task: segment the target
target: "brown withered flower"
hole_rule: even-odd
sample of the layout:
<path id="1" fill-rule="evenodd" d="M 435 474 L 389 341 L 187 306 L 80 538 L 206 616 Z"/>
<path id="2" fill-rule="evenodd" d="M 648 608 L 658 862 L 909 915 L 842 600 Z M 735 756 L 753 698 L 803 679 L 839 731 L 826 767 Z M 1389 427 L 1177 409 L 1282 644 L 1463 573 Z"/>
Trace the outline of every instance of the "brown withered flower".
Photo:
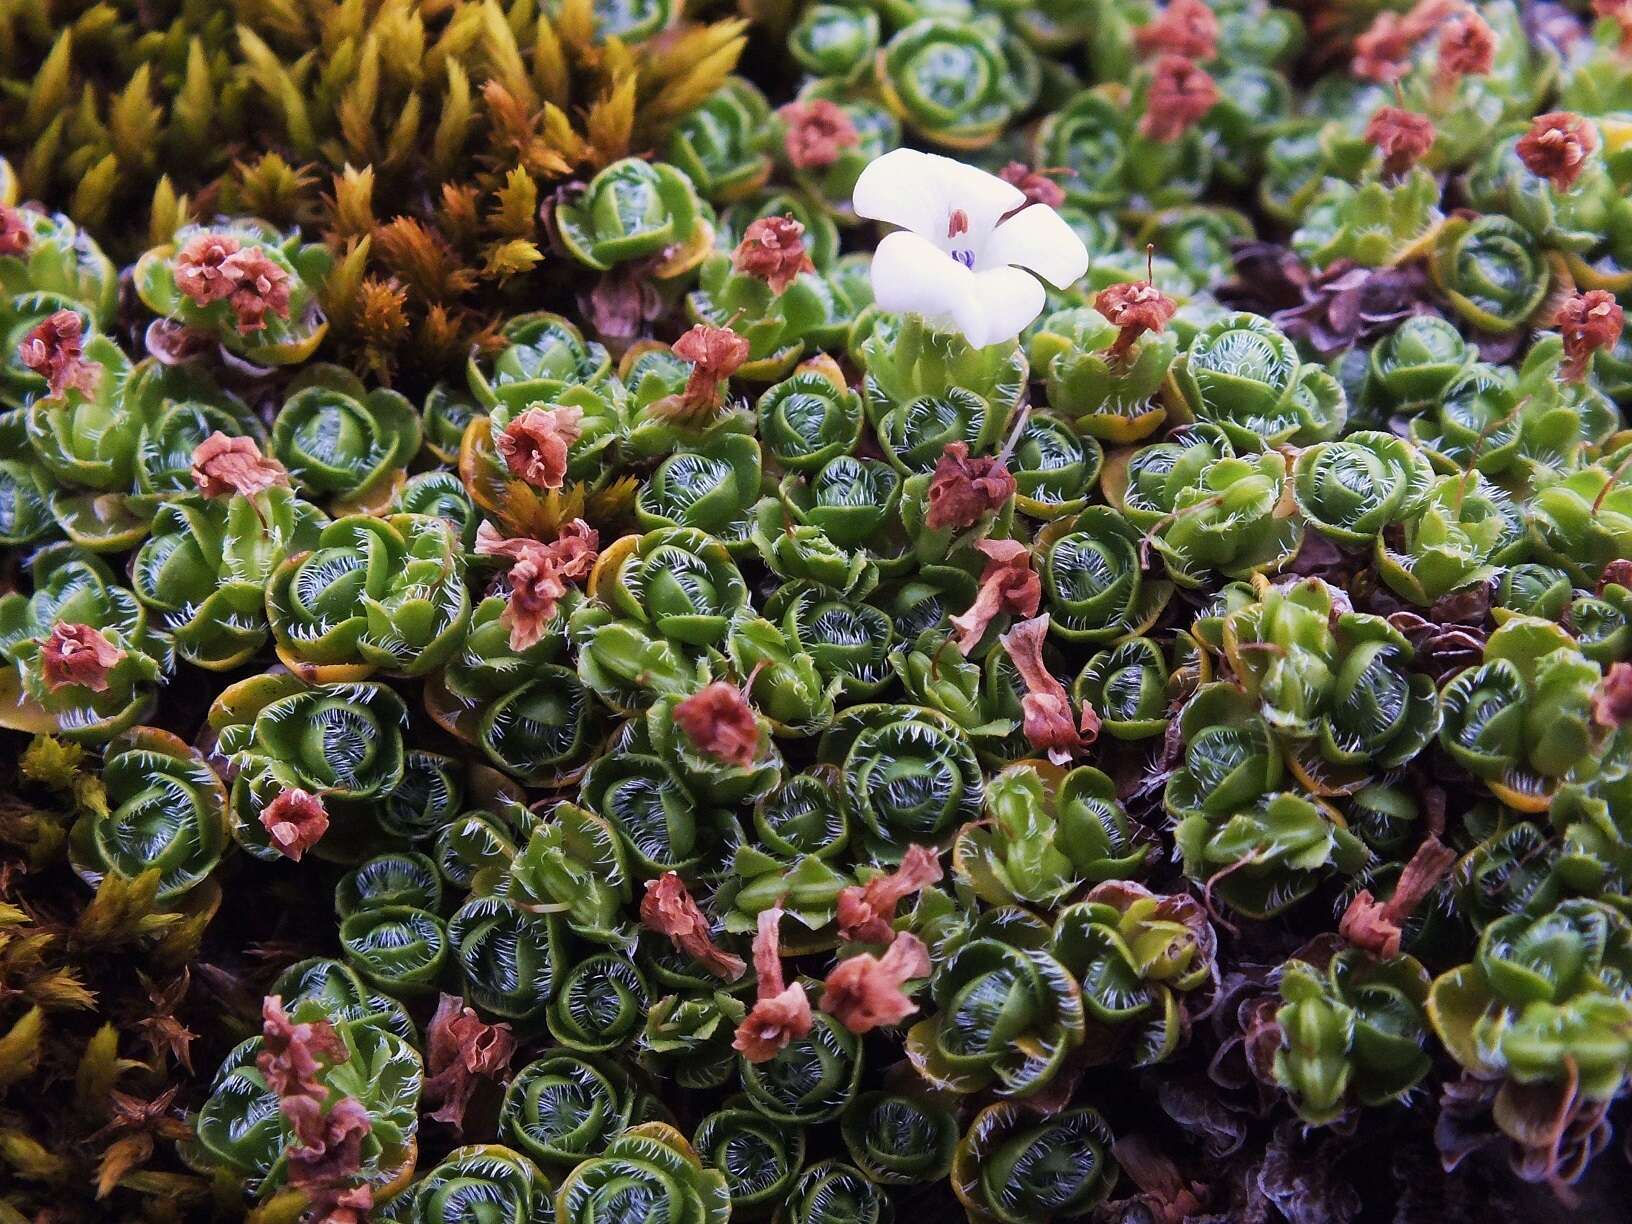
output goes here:
<path id="1" fill-rule="evenodd" d="M 757 993 L 755 1004 L 738 1026 L 732 1044 L 749 1062 L 760 1063 L 769 1061 L 792 1041 L 808 1034 L 813 1024 L 809 1001 L 801 982 L 786 983 L 781 963 L 779 928 L 784 911 L 778 905 L 759 912 L 753 950 Z"/>
<path id="2" fill-rule="evenodd" d="M 1516 152 L 1524 167 L 1538 177 L 1548 179 L 1556 191 L 1568 191 L 1585 171 L 1587 160 L 1599 145 L 1596 129 L 1589 120 L 1570 112 L 1558 111 L 1536 116 L 1527 132 L 1517 141 Z"/>
<path id="3" fill-rule="evenodd" d="M 481 1081 L 504 1082 L 517 1044 L 509 1023 L 488 1024 L 458 996 L 443 994 L 426 1031 L 426 1074 L 423 1090 L 427 1102 L 439 1105 L 430 1116 L 461 1131 L 466 1110 Z"/>
<path id="4" fill-rule="evenodd" d="M 700 752 L 728 764 L 744 767 L 751 766 L 759 754 L 760 733 L 757 720 L 742 691 L 726 681 L 715 681 L 677 704 L 673 712 L 674 721 Z"/>
<path id="5" fill-rule="evenodd" d="M 87 396 L 94 394 L 101 372 L 100 364 L 85 361 L 83 354 L 83 320 L 75 310 L 63 309 L 53 313 L 29 331 L 18 347 L 18 356 L 23 365 L 46 380 L 51 396 L 62 396 L 71 388 Z"/>
<path id="6" fill-rule="evenodd" d="M 1567 361 L 1562 375 L 1568 380 L 1578 382 L 1585 378 L 1594 353 L 1611 350 L 1619 343 L 1624 327 L 1624 312 L 1613 294 L 1603 289 L 1571 294 L 1560 307 L 1554 323 L 1560 330 Z"/>
<path id="7" fill-rule="evenodd" d="M 1027 690 L 1022 700 L 1024 734 L 1033 747 L 1045 752 L 1053 763 L 1063 764 L 1090 745 L 1098 729 L 1098 718 L 1078 720 L 1073 711 L 1068 692 L 1043 661 L 1042 652 L 1050 624 L 1047 614 L 1018 623 L 999 639 Z"/>
<path id="8" fill-rule="evenodd" d="M 927 948 L 918 937 L 909 933 L 900 933 L 880 958 L 864 952 L 844 959 L 828 974 L 819 1005 L 854 1034 L 864 1034 L 878 1027 L 897 1024 L 918 1009 L 903 990 L 904 983 L 911 979 L 927 977 L 932 967 Z"/>
<path id="9" fill-rule="evenodd" d="M 1066 193 L 1054 177 L 1064 171 L 1053 169 L 1033 168 L 1022 162 L 1010 161 L 999 172 L 999 177 L 1019 189 L 1026 198 L 1025 206 L 1040 204 L 1057 209 L 1063 206 L 1066 200 Z"/>
<path id="10" fill-rule="evenodd" d="M 289 485 L 289 476 L 280 462 L 263 454 L 253 438 L 231 436 L 217 430 L 199 444 L 191 458 L 191 477 L 204 497 L 219 497 L 234 494 L 253 496 L 269 488 Z"/>
<path id="11" fill-rule="evenodd" d="M 747 968 L 743 959 L 720 948 L 714 943 L 709 922 L 677 873 L 670 871 L 655 880 L 647 880 L 639 911 L 642 924 L 649 930 L 667 936 L 678 950 L 692 958 L 715 976 L 731 981 L 741 978 Z"/>
<path id="12" fill-rule="evenodd" d="M 266 830 L 274 848 L 296 863 L 323 837 L 329 826 L 328 814 L 320 796 L 299 788 L 293 788 L 280 792 L 260 813 L 260 822 Z"/>
<path id="13" fill-rule="evenodd" d="M 1212 7 L 1203 0 L 1171 0 L 1151 22 L 1134 30 L 1135 44 L 1143 55 L 1169 53 L 1199 62 L 1205 62 L 1216 58 L 1219 24 Z"/>
<path id="14" fill-rule="evenodd" d="M 227 266 L 227 261 L 241 249 L 241 244 L 234 236 L 224 234 L 204 233 L 195 235 L 175 256 L 173 276 L 178 289 L 198 306 L 205 307 L 230 297 L 237 287 L 235 271 Z"/>
<path id="15" fill-rule="evenodd" d="M 757 219 L 748 226 L 733 255 L 733 268 L 763 281 L 776 293 L 783 293 L 802 273 L 814 271 L 814 266 L 803 243 L 804 225 L 790 215 Z"/>
<path id="16" fill-rule="evenodd" d="M 864 884 L 847 886 L 840 891 L 837 902 L 837 924 L 841 939 L 871 944 L 890 943 L 896 936 L 893 926 L 896 908 L 901 900 L 939 881 L 944 876 L 937 854 L 932 848 L 917 844 L 907 847 L 899 866 L 894 870 L 876 875 Z"/>
<path id="17" fill-rule="evenodd" d="M 784 150 L 790 164 L 796 169 L 819 169 L 830 165 L 840 157 L 844 150 L 859 145 L 860 136 L 853 122 L 841 106 L 828 99 L 816 98 L 808 101 L 796 101 L 783 106 L 778 112 L 785 125 Z"/>
<path id="18" fill-rule="evenodd" d="M 1031 566 L 1031 551 L 1018 540 L 988 540 L 978 541 L 975 546 L 987 559 L 974 602 L 963 614 L 951 617 L 951 624 L 957 630 L 956 643 L 960 652 L 966 656 L 977 646 L 993 619 L 1005 612 L 1025 617 L 1035 616 L 1042 596 L 1040 579 Z"/>
<path id="19" fill-rule="evenodd" d="M 1164 143 L 1175 141 L 1210 111 L 1220 98 L 1217 85 L 1208 73 L 1183 55 L 1165 53 L 1157 59 L 1145 103 L 1145 112 L 1139 122 L 1139 133 L 1147 138 Z"/>
<path id="20" fill-rule="evenodd" d="M 1017 485 L 1001 459 L 990 457 L 970 458 L 967 443 L 957 441 L 946 445 L 933 473 L 927 495 L 926 525 L 932 530 L 949 529 L 960 531 L 974 525 L 984 514 L 999 509 L 1015 492 Z"/>
<path id="21" fill-rule="evenodd" d="M 23 210 L 6 206 L 0 206 L 0 256 L 17 256 L 25 253 L 32 245 L 33 234 Z"/>
<path id="22" fill-rule="evenodd" d="M 1138 338 L 1147 332 L 1162 332 L 1177 310 L 1177 304 L 1148 280 L 1141 282 L 1128 282 L 1112 285 L 1096 294 L 1094 308 L 1120 331 L 1107 353 L 1113 364 L 1125 359 Z"/>
<path id="23" fill-rule="evenodd" d="M 748 339 L 728 327 L 713 327 L 699 323 L 679 337 L 671 347 L 676 355 L 693 364 L 686 386 L 677 398 L 671 414 L 678 417 L 688 417 L 713 411 L 721 405 L 721 388 L 749 357 L 750 346 Z"/>
<path id="24" fill-rule="evenodd" d="M 1436 136 L 1434 125 L 1427 116 L 1392 105 L 1383 105 L 1373 114 L 1365 130 L 1365 140 L 1383 153 L 1383 174 L 1396 177 L 1403 174 L 1424 157 L 1432 147 Z"/>
<path id="25" fill-rule="evenodd" d="M 125 652 L 95 628 L 88 625 L 58 622 L 54 624 L 41 648 L 41 672 L 48 689 L 54 691 L 69 685 L 78 685 L 98 694 L 109 689 L 108 674 L 125 656 Z"/>
<path id="26" fill-rule="evenodd" d="M 495 440 L 497 450 L 510 472 L 518 479 L 538 489 L 560 489 L 565 482 L 569 446 L 582 435 L 582 409 L 570 404 L 546 409 L 532 406 L 508 422 Z"/>
<path id="27" fill-rule="evenodd" d="M 1361 890 L 1353 899 L 1340 920 L 1339 933 L 1350 943 L 1386 960 L 1399 954 L 1404 924 L 1455 863 L 1458 854 L 1430 835 L 1419 847 L 1405 866 L 1388 901 L 1378 903 L 1369 890 Z"/>

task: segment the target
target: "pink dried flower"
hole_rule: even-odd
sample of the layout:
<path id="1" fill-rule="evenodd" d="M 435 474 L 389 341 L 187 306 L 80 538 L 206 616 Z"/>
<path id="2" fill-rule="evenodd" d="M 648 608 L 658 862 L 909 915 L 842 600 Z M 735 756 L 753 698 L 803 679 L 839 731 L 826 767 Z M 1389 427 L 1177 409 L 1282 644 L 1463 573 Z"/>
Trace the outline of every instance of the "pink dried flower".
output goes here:
<path id="1" fill-rule="evenodd" d="M 281 791 L 260 813 L 260 821 L 270 837 L 272 846 L 295 863 L 325 835 L 329 824 L 327 812 L 319 796 L 298 788 Z"/>
<path id="2" fill-rule="evenodd" d="M 48 689 L 54 692 L 65 686 L 76 685 L 97 693 L 108 691 L 108 674 L 125 656 L 125 651 L 114 644 L 98 630 L 88 625 L 59 622 L 53 625 L 41 649 L 41 672 Z"/>
<path id="3" fill-rule="evenodd" d="M 199 444 L 192 457 L 191 474 L 193 481 L 205 497 L 219 497 L 234 494 L 253 496 L 269 488 L 289 485 L 288 474 L 280 462 L 263 454 L 253 438 L 231 436 L 217 430 Z"/>
<path id="4" fill-rule="evenodd" d="M 757 979 L 757 1001 L 737 1028 L 732 1045 L 749 1061 L 757 1063 L 769 1061 L 792 1041 L 807 1034 L 813 1025 L 810 1006 L 802 983 L 786 984 L 780 960 L 779 927 L 784 911 L 777 905 L 758 914 L 753 956 Z"/>
<path id="5" fill-rule="evenodd" d="M 813 271 L 814 266 L 802 241 L 804 230 L 802 223 L 790 216 L 759 218 L 749 225 L 733 256 L 733 265 L 736 270 L 763 281 L 777 294 L 784 292 L 801 273 Z"/>
<path id="6" fill-rule="evenodd" d="M 640 907 L 641 922 L 650 930 L 669 937 L 677 949 L 690 957 L 716 976 L 733 981 L 739 979 L 746 970 L 745 961 L 714 944 L 710 925 L 678 874 L 670 871 L 656 880 L 647 881 Z"/>
<path id="7" fill-rule="evenodd" d="M 751 766 L 759 754 L 760 731 L 756 717 L 740 689 L 724 681 L 715 681 L 676 705 L 673 712 L 674 721 L 699 751 L 724 763 L 742 767 Z"/>
<path id="8" fill-rule="evenodd" d="M 936 466 L 927 494 L 926 525 L 933 530 L 949 528 L 960 531 L 972 526 L 986 513 L 1000 508 L 1016 490 L 1016 483 L 1001 459 L 989 457 L 970 458 L 967 444 L 960 441 L 947 444 Z"/>
<path id="9" fill-rule="evenodd" d="M 852 1033 L 864 1034 L 878 1027 L 896 1024 L 918 1009 L 902 989 L 906 981 L 927 976 L 932 968 L 926 947 L 919 938 L 909 933 L 902 933 L 896 937 L 882 957 L 864 953 L 844 959 L 831 971 L 825 983 L 820 1003 L 822 1010 L 832 1015 Z"/>
<path id="10" fill-rule="evenodd" d="M 897 870 L 876 876 L 863 885 L 852 885 L 841 890 L 837 902 L 837 923 L 840 937 L 849 941 L 873 944 L 889 943 L 897 937 L 892 924 L 897 906 L 901 900 L 939 881 L 944 876 L 936 852 L 928 846 L 910 845 L 905 852 Z"/>
<path id="11" fill-rule="evenodd" d="M 1027 690 L 1022 700 L 1024 734 L 1033 747 L 1046 752 L 1050 760 L 1057 764 L 1067 763 L 1077 753 L 1088 747 L 1092 740 L 1082 734 L 1064 686 L 1048 669 L 1041 656 L 1050 624 L 1047 614 L 1019 623 L 1000 639 Z"/>
<path id="12" fill-rule="evenodd" d="M 83 321 L 76 311 L 66 309 L 55 312 L 29 331 L 19 346 L 19 358 L 23 365 L 45 379 L 51 396 L 63 396 L 71 387 L 87 396 L 94 394 L 101 371 L 101 365 L 83 360 Z"/>
<path id="13" fill-rule="evenodd" d="M 512 474 L 529 485 L 541 489 L 560 489 L 564 484 L 568 462 L 568 447 L 582 435 L 583 410 L 575 406 L 559 406 L 548 409 L 529 408 L 511 420 L 500 433 L 496 441 L 497 450 Z"/>
<path id="14" fill-rule="evenodd" d="M 842 107 L 828 99 L 817 98 L 806 102 L 793 102 L 781 108 L 779 112 L 786 126 L 784 148 L 790 164 L 797 169 L 818 169 L 834 163 L 845 149 L 859 145 L 860 137 L 854 124 Z"/>
<path id="15" fill-rule="evenodd" d="M 956 643 L 960 652 L 966 656 L 977 646 L 993 619 L 1005 612 L 1025 617 L 1035 616 L 1040 604 L 1041 594 L 1040 578 L 1032 569 L 1030 550 L 1018 540 L 989 540 L 978 541 L 975 547 L 988 558 L 974 602 L 964 614 L 950 618 L 957 632 Z"/>
<path id="16" fill-rule="evenodd" d="M 425 1095 L 427 1102 L 441 1106 L 429 1116 L 461 1130 L 465 1111 L 481 1080 L 504 1082 L 517 1044 L 509 1023 L 487 1024 L 457 996 L 443 994 L 427 1029 Z"/>

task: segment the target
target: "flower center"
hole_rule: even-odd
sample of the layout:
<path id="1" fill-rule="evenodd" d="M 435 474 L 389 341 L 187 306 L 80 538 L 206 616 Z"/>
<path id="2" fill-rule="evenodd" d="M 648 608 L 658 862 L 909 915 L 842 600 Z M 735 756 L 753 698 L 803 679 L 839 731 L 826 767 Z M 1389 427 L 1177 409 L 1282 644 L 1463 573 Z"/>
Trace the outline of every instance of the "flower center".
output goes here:
<path id="1" fill-rule="evenodd" d="M 966 249 L 954 249 L 950 253 L 954 259 L 968 268 L 973 269 L 975 261 L 974 251 Z"/>

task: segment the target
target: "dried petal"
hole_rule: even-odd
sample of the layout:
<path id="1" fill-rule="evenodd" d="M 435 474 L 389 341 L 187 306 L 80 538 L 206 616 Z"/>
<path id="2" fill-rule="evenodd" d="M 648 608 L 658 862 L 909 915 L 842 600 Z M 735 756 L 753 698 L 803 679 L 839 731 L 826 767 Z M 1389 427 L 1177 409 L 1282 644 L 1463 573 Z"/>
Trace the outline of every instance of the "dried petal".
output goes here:
<path id="1" fill-rule="evenodd" d="M 679 703 L 673 711 L 674 721 L 699 751 L 724 763 L 742 767 L 751 766 L 759 755 L 760 731 L 757 719 L 741 691 L 735 686 L 723 681 L 715 681 Z"/>
<path id="2" fill-rule="evenodd" d="M 792 1041 L 807 1034 L 812 1026 L 810 1007 L 802 983 L 786 985 L 780 960 L 779 927 L 784 911 L 777 905 L 758 914 L 753 956 L 757 979 L 757 1002 L 736 1030 L 733 1045 L 749 1062 L 767 1062 Z"/>
<path id="3" fill-rule="evenodd" d="M 327 813 L 320 797 L 298 787 L 280 792 L 260 813 L 260 822 L 266 830 L 274 847 L 291 860 L 299 862 L 305 853 L 323 837 L 329 825 Z"/>
<path id="4" fill-rule="evenodd" d="M 1465 76 L 1488 74 L 1492 70 L 1496 45 L 1496 35 L 1489 25 L 1475 10 L 1469 9 L 1446 24 L 1441 31 L 1438 48 L 1438 75 L 1443 82 L 1453 82 Z"/>
<path id="5" fill-rule="evenodd" d="M 125 656 L 125 651 L 112 643 L 98 630 L 88 625 L 59 622 L 53 626 L 41 648 L 41 672 L 48 689 L 54 692 L 67 685 L 77 685 L 97 693 L 108 691 L 108 674 Z"/>
<path id="6" fill-rule="evenodd" d="M 1016 490 L 1016 483 L 1001 459 L 989 457 L 970 458 L 967 444 L 960 441 L 947 444 L 936 466 L 927 494 L 926 524 L 932 531 L 949 528 L 960 531 L 972 526 L 986 513 L 999 509 Z"/>
<path id="7" fill-rule="evenodd" d="M 270 1090 L 280 1097 L 303 1095 L 322 1099 L 327 1090 L 316 1077 L 324 1064 L 347 1060 L 346 1046 L 327 1020 L 294 1023 L 284 1010 L 280 996 L 267 996 L 262 1003 L 262 1049 L 257 1056 L 257 1067 Z"/>
<path id="8" fill-rule="evenodd" d="M 1042 204 L 1050 208 L 1057 209 L 1063 206 L 1066 200 L 1065 190 L 1052 177 L 1063 172 L 1057 169 L 1034 169 L 1019 161 L 1010 161 L 999 173 L 999 177 L 1019 189 L 1027 197 L 1022 208 L 1034 204 Z"/>
<path id="9" fill-rule="evenodd" d="M 911 844 L 906 850 L 897 870 L 876 876 L 863 885 L 851 885 L 840 891 L 837 903 L 837 921 L 840 937 L 849 941 L 876 944 L 889 943 L 896 938 L 893 924 L 897 904 L 906 897 L 938 882 L 944 876 L 937 854 L 931 847 Z"/>
<path id="10" fill-rule="evenodd" d="M 426 1051 L 427 1071 L 423 1089 L 427 1102 L 441 1105 L 431 1116 L 461 1131 L 465 1110 L 483 1078 L 498 1082 L 505 1079 L 517 1044 L 509 1023 L 487 1024 L 457 996 L 443 995 L 428 1027 Z"/>
<path id="11" fill-rule="evenodd" d="M 1600 726 L 1611 729 L 1616 729 L 1632 721 L 1632 663 L 1618 662 L 1613 664 L 1594 692 L 1592 703 L 1594 721 Z"/>
<path id="12" fill-rule="evenodd" d="M 1153 78 L 1145 101 L 1145 112 L 1139 123 L 1139 132 L 1146 138 L 1165 143 L 1175 141 L 1211 110 L 1219 98 L 1217 86 L 1210 75 L 1191 60 L 1181 55 L 1168 53 L 1156 60 Z"/>
<path id="13" fill-rule="evenodd" d="M 1063 765 L 1092 742 L 1083 738 L 1072 710 L 1069 696 L 1063 685 L 1048 669 L 1042 658 L 1042 651 L 1051 621 L 1047 614 L 1019 623 L 1000 639 L 1028 692 L 1022 697 L 1023 731 L 1032 746 L 1047 753 L 1051 761 Z"/>
<path id="14" fill-rule="evenodd" d="M 533 487 L 541 489 L 560 489 L 565 481 L 569 446 L 581 436 L 583 411 L 575 406 L 560 406 L 548 409 L 529 408 L 511 420 L 496 438 L 497 449 L 512 474 Z"/>
<path id="15" fill-rule="evenodd" d="M 1522 163 L 1532 174 L 1550 181 L 1555 190 L 1562 192 L 1569 190 L 1579 178 L 1591 153 L 1598 147 L 1597 131 L 1591 122 L 1576 114 L 1561 111 L 1542 114 L 1534 118 L 1528 131 L 1517 141 L 1516 152 Z"/>
<path id="16" fill-rule="evenodd" d="M 802 241 L 804 226 L 790 215 L 757 219 L 749 225 L 733 256 L 733 266 L 738 271 L 764 281 L 777 294 L 784 292 L 801 273 L 814 271 L 814 267 Z"/>
<path id="17" fill-rule="evenodd" d="M 1388 901 L 1378 904 L 1369 890 L 1363 890 L 1355 896 L 1340 921 L 1339 930 L 1344 939 L 1385 959 L 1399 954 L 1403 925 L 1456 861 L 1457 854 L 1432 835 L 1422 843 L 1404 868 Z"/>
<path id="18" fill-rule="evenodd" d="M 220 266 L 220 272 L 232 278 L 233 285 L 229 303 L 236 317 L 239 333 L 247 334 L 264 329 L 268 312 L 279 318 L 288 320 L 290 313 L 290 279 L 288 273 L 260 249 L 254 246 L 241 249 L 227 258 Z"/>
<path id="19" fill-rule="evenodd" d="M 191 474 L 196 485 L 205 497 L 219 497 L 236 493 L 251 497 L 271 487 L 289 485 L 288 474 L 280 462 L 263 454 L 252 437 L 233 437 L 217 430 L 199 444 L 192 457 Z"/>
<path id="20" fill-rule="evenodd" d="M 834 1016 L 852 1033 L 863 1034 L 877 1027 L 896 1024 L 918 1009 L 901 988 L 907 980 L 929 976 L 931 964 L 927 949 L 919 938 L 909 933 L 902 933 L 894 939 L 881 958 L 865 952 L 842 960 L 831 972 L 825 982 L 820 1004 L 822 1010 Z"/>
<path id="21" fill-rule="evenodd" d="M 719 948 L 714 944 L 710 924 L 677 873 L 671 871 L 646 884 L 640 907 L 641 922 L 650 930 L 669 937 L 677 949 L 691 957 L 716 976 L 733 981 L 741 977 L 747 968 L 742 959 Z"/>
<path id="22" fill-rule="evenodd" d="M 1040 579 L 1031 567 L 1031 553 L 1025 545 L 1016 540 L 982 540 L 975 547 L 988 558 L 974 602 L 965 613 L 951 618 L 951 623 L 958 631 L 956 640 L 958 649 L 967 656 L 980 641 L 993 619 L 1005 612 L 1026 617 L 1034 616 L 1040 604 L 1041 594 Z"/>
<path id="23" fill-rule="evenodd" d="M 320 1192 L 338 1189 L 356 1178 L 362 1167 L 362 1141 L 372 1131 L 372 1120 L 365 1106 L 354 1097 L 344 1096 L 325 1114 L 314 1116 L 313 1099 L 305 1096 L 285 1097 L 281 1103 L 295 1130 L 299 1143 L 286 1150 L 289 1183 L 295 1187 Z"/>
<path id="24" fill-rule="evenodd" d="M 796 169 L 817 169 L 828 166 L 837 160 L 844 150 L 859 145 L 859 133 L 849 116 L 839 104 L 827 99 L 818 98 L 805 102 L 792 102 L 778 111 L 786 126 L 784 147 L 789 163 Z"/>

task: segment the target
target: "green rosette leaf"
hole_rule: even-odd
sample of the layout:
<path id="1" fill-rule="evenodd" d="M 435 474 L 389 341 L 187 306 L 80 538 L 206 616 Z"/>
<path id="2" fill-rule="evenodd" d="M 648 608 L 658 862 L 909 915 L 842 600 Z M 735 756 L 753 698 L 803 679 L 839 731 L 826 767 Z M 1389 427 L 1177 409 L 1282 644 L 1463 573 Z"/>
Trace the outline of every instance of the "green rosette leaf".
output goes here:
<path id="1" fill-rule="evenodd" d="M 1536 237 L 1517 222 L 1499 213 L 1473 217 L 1455 216 L 1446 221 L 1436 236 L 1429 264 L 1431 276 L 1460 316 L 1482 332 L 1508 332 L 1522 325 L 1541 305 L 1553 277 Z"/>
<path id="2" fill-rule="evenodd" d="M 1105 643 L 1142 632 L 1154 622 L 1172 595 L 1172 583 L 1144 577 L 1140 557 L 1140 534 L 1124 516 L 1109 507 L 1090 506 L 1051 537 L 1045 534 L 1039 569 L 1045 605 L 1051 616 L 1051 630 L 1068 642 Z"/>
<path id="3" fill-rule="evenodd" d="M 449 935 L 441 919 L 431 912 L 404 904 L 361 908 L 341 921 L 339 934 L 344 953 L 362 977 L 381 990 L 397 997 L 422 996 L 434 990 L 449 956 Z"/>
<path id="4" fill-rule="evenodd" d="M 664 1123 L 648 1122 L 633 1127 L 607 1144 L 605 1152 L 582 1162 L 565 1177 L 556 1199 L 557 1224 L 635 1224 L 647 1220 L 671 1220 L 688 1224 L 726 1224 L 732 1210 L 725 1175 L 704 1167 L 695 1151 L 678 1131 Z"/>
<path id="5" fill-rule="evenodd" d="M 647 531 L 665 527 L 687 527 L 718 537 L 733 554 L 745 553 L 752 545 L 748 537 L 754 508 L 762 491 L 761 453 L 757 440 L 738 434 L 724 434 L 703 443 L 695 450 L 682 451 L 663 461 L 641 488 L 636 501 L 636 518 Z"/>
<path id="6" fill-rule="evenodd" d="M 851 1158 L 872 1182 L 881 1185 L 912 1185 L 938 1181 L 948 1174 L 959 1135 L 956 1120 L 948 1110 L 926 1099 L 889 1092 L 867 1092 L 860 1095 L 840 1121 L 841 1134 Z"/>
<path id="7" fill-rule="evenodd" d="M 487 1224 L 536 1224 L 552 1214 L 555 1189 L 547 1176 L 524 1154 L 496 1144 L 458 1146 L 424 1175 L 408 1193 L 413 1201 L 402 1218 L 413 1224 L 459 1224 L 476 1218 Z"/>
<path id="8" fill-rule="evenodd" d="M 1219 425 L 1235 446 L 1247 452 L 1287 445 L 1301 446 L 1335 437 L 1346 419 L 1347 407 L 1343 389 L 1323 370 L 1301 364 L 1294 345 L 1272 322 L 1255 315 L 1240 313 L 1227 315 L 1199 331 L 1173 365 L 1174 379 L 1188 409 L 1199 420 Z"/>
<path id="9" fill-rule="evenodd" d="M 768 178 L 773 165 L 764 148 L 772 111 L 763 94 L 750 81 L 734 76 L 682 117 L 670 134 L 665 159 L 685 174 L 699 193 L 712 201 L 724 203 L 760 188 Z"/>
<path id="10" fill-rule="evenodd" d="M 766 1117 L 788 1124 L 814 1124 L 838 1118 L 855 1098 L 863 1068 L 862 1048 L 859 1039 L 825 1011 L 813 1011 L 811 1031 L 793 1040 L 768 1061 L 755 1063 L 738 1056 L 738 1072 L 749 1102 Z"/>
<path id="11" fill-rule="evenodd" d="M 778 1216 L 789 1224 L 894 1224 L 894 1209 L 890 1199 L 875 1181 L 858 1169 L 840 1160 L 832 1159 L 812 1164 L 799 1176 Z"/>
<path id="12" fill-rule="evenodd" d="M 387 501 L 422 443 L 420 416 L 402 395 L 381 387 L 369 392 L 354 375 L 335 365 L 308 366 L 290 385 L 289 395 L 274 421 L 271 433 L 272 454 L 285 466 L 301 491 L 314 499 L 325 499 L 339 512 L 350 506 L 367 508 Z"/>
<path id="13" fill-rule="evenodd" d="M 783 1203 L 799 1174 L 804 1159 L 805 1139 L 803 1127 L 775 1122 L 754 1109 L 731 1104 L 707 1116 L 698 1124 L 692 1140 L 702 1162 L 725 1176 L 734 1214 L 761 1215 Z"/>
<path id="14" fill-rule="evenodd" d="M 951 1177 L 952 1187 L 972 1219 L 1010 1224 L 1034 1224 L 1087 1217 L 1116 1187 L 1120 1170 L 1111 1155 L 1113 1135 L 1101 1116 L 1090 1108 L 1075 1108 L 1051 1115 L 1037 1114 L 1007 1101 L 988 1106 L 975 1117 L 956 1148 Z"/>
<path id="15" fill-rule="evenodd" d="M 487 895 L 469 899 L 447 922 L 447 939 L 452 951 L 451 962 L 462 976 L 465 997 L 478 1009 L 507 1020 L 529 1021 L 541 1015 L 553 993 L 564 962 L 559 920 L 553 915 L 534 913 L 502 895 Z"/>
<path id="16" fill-rule="evenodd" d="M 590 942 L 628 947 L 634 939 L 621 911 L 632 899 L 631 876 L 624 844 L 610 822 L 570 802 L 557 804 L 534 830 L 523 848 L 510 865 L 510 894 L 518 903 L 560 915 L 574 934 Z"/>
<path id="17" fill-rule="evenodd" d="M 713 232 L 691 180 L 680 169 L 665 163 L 626 157 L 603 168 L 575 198 L 556 204 L 555 221 L 563 245 L 574 259 L 590 268 L 603 272 L 619 264 L 679 248 L 678 254 L 666 254 L 655 274 L 673 276 L 692 267 L 708 248 Z"/>
<path id="18" fill-rule="evenodd" d="M 636 1090 L 629 1076 L 616 1063 L 579 1053 L 554 1051 L 518 1070 L 506 1090 L 500 1112 L 499 1133 L 507 1141 L 546 1168 L 569 1168 L 582 1160 L 602 1154 L 610 1142 L 629 1127 L 636 1105 Z"/>

